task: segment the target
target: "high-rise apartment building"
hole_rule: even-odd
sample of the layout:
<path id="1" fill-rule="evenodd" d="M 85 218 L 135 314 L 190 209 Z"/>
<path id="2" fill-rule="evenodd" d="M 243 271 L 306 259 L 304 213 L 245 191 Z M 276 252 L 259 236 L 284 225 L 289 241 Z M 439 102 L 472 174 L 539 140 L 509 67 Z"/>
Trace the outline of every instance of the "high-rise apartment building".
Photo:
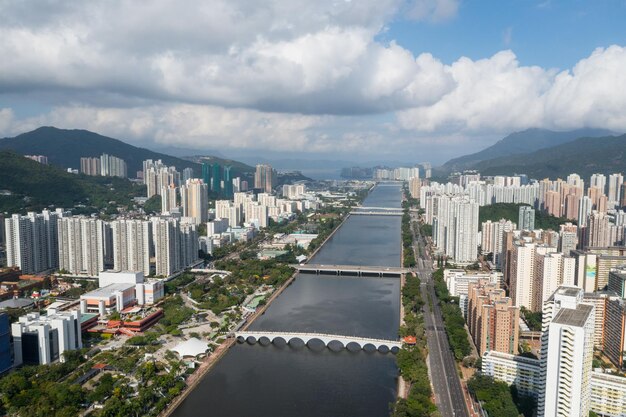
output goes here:
<path id="1" fill-rule="evenodd" d="M 111 176 L 124 178 L 128 178 L 127 168 L 127 164 L 123 159 L 113 156 L 106 154 L 102 154 L 100 158 L 100 166 L 101 172 L 99 173 L 103 176 Z"/>
<path id="2" fill-rule="evenodd" d="M 482 280 L 475 283 L 470 283 L 468 287 L 468 298 L 467 321 L 470 333 L 480 354 L 492 350 L 505 353 L 516 354 L 518 350 L 519 308 L 514 306 L 511 299 L 505 296 L 504 290 L 486 280 Z"/>
<path id="3" fill-rule="evenodd" d="M 147 187 L 147 197 L 149 198 L 157 194 L 159 194 L 164 187 L 178 187 L 182 185 L 181 176 L 174 166 L 168 167 L 160 160 L 155 161 L 149 160 L 145 160 L 143 163 L 143 175 L 144 183 Z"/>
<path id="4" fill-rule="evenodd" d="M 180 256 L 181 251 L 180 246 L 181 241 L 180 232 L 180 227 L 177 221 L 173 219 L 157 218 L 151 219 L 154 236 L 155 257 L 156 265 L 156 275 L 159 276 L 167 277 L 180 270 L 181 261 Z"/>
<path id="5" fill-rule="evenodd" d="M 40 214 L 29 212 L 25 217 L 15 213 L 9 218 L 5 219 L 5 231 L 7 259 L 7 266 L 18 266 L 24 274 L 30 274 L 58 268 L 59 262 L 58 256 L 57 219 L 66 214 L 61 208 L 53 212 L 46 209 Z"/>
<path id="6" fill-rule="evenodd" d="M 80 172 L 86 175 L 93 176 L 99 176 L 101 173 L 101 162 L 100 158 L 96 157 L 80 157 Z"/>
<path id="7" fill-rule="evenodd" d="M 559 251 L 565 255 L 570 255 L 571 250 L 576 250 L 578 245 L 578 227 L 571 223 L 568 223 L 560 225 L 559 238 L 559 245 L 558 247 Z"/>
<path id="8" fill-rule="evenodd" d="M 67 272 L 73 275 L 83 275 L 93 277 L 97 277 L 99 273 L 105 269 L 105 242 L 107 238 L 106 233 L 107 224 L 100 220 L 91 218 L 70 216 L 58 219 L 59 265 L 59 269 Z"/>
<path id="9" fill-rule="evenodd" d="M 507 278 L 509 285 L 509 292 L 515 306 L 524 307 L 530 310 L 532 307 L 534 278 L 533 279 L 536 248 L 536 244 L 523 242 L 514 242 L 510 251 L 507 269 L 508 274 Z"/>
<path id="10" fill-rule="evenodd" d="M 612 245 L 613 243 L 610 238 L 609 230 L 610 226 L 609 216 L 604 212 L 600 212 L 594 210 L 589 217 L 585 235 L 585 247 L 606 247 Z"/>
<path id="11" fill-rule="evenodd" d="M 604 194 L 606 190 L 606 176 L 603 174 L 596 173 L 591 176 L 589 187 L 594 187 L 600 190 L 601 193 Z"/>
<path id="12" fill-rule="evenodd" d="M 534 230 L 535 226 L 535 211 L 532 207 L 528 206 L 520 206 L 519 211 L 518 225 L 520 230 Z"/>
<path id="13" fill-rule="evenodd" d="M 128 219 L 122 219 L 111 222 L 111 228 L 112 232 L 114 269 L 116 271 L 129 271 L 134 272 L 141 271 L 146 276 L 150 275 L 150 258 L 152 250 L 150 235 L 151 237 L 150 222 L 144 220 Z"/>
<path id="14" fill-rule="evenodd" d="M 267 193 L 272 193 L 276 184 L 276 172 L 270 165 L 260 164 L 256 166 L 255 179 L 255 188 L 260 189 Z"/>
<path id="15" fill-rule="evenodd" d="M 624 176 L 620 173 L 614 173 L 609 176 L 608 191 L 608 197 L 609 207 L 612 208 L 619 205 L 621 200 L 621 187 L 624 182 Z"/>
<path id="16" fill-rule="evenodd" d="M 161 196 L 161 214 L 171 214 L 176 207 L 177 209 L 178 205 L 177 199 L 178 197 L 178 188 L 172 184 L 166 187 L 162 187 L 160 194 Z"/>
<path id="17" fill-rule="evenodd" d="M 573 417 L 588 416 L 590 411 L 591 383 L 594 337 L 594 306 L 583 302 L 583 289 L 562 285 L 544 305 L 542 321 L 541 374 L 540 392 L 538 398 L 538 417 Z"/>
<path id="18" fill-rule="evenodd" d="M 182 172 L 182 181 L 183 183 L 190 179 L 194 178 L 194 173 L 193 169 L 188 167 L 189 168 L 184 168 Z"/>
<path id="19" fill-rule="evenodd" d="M 621 370 L 624 368 L 626 356 L 626 300 L 618 296 L 606 297 L 606 307 L 604 324 L 604 328 L 603 352 L 616 367 Z"/>
<path id="20" fill-rule="evenodd" d="M 517 229 L 517 225 L 509 220 L 502 219 L 497 222 L 488 221 L 482 223 L 482 243 L 481 248 L 483 253 L 493 253 L 493 261 L 496 266 L 501 266 L 502 260 L 502 253 L 504 233 L 512 231 Z"/>
<path id="21" fill-rule="evenodd" d="M 190 179 L 181 188 L 181 199 L 183 211 L 183 216 L 193 218 L 196 222 L 198 224 L 206 222 L 208 218 L 208 186 L 200 179 Z"/>
<path id="22" fill-rule="evenodd" d="M 418 177 L 414 177 L 409 180 L 409 191 L 412 198 L 417 199 L 419 198 L 420 194 L 421 181 L 419 177 L 418 175 Z"/>
<path id="23" fill-rule="evenodd" d="M 556 290 L 560 285 L 568 285 L 573 286 L 575 282 L 576 259 L 572 257 L 565 256 L 561 253 L 555 252 L 541 253 L 537 251 L 535 258 L 533 276 L 533 285 L 531 311 L 541 311 L 544 303 Z"/>
<path id="24" fill-rule="evenodd" d="M 470 263 L 475 261 L 477 257 L 478 239 L 478 204 L 466 196 L 445 194 L 432 197 L 436 200 L 436 205 L 437 209 L 433 219 L 433 235 L 435 245 L 448 256 L 458 263 Z"/>

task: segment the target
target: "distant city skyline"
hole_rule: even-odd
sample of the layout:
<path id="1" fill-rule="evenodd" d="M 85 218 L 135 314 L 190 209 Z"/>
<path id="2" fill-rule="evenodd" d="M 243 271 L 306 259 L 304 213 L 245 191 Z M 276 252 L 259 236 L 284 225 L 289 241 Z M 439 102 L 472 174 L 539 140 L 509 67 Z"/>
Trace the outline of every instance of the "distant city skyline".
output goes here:
<path id="1" fill-rule="evenodd" d="M 36 8 L 14 1 L 1 5 L 0 53 L 8 58 L 0 71 L 0 136 L 12 136 L 44 125 L 87 129 L 147 147 L 176 147 L 213 150 L 235 156 L 257 151 L 256 156 L 294 157 L 304 152 L 322 159 L 406 161 L 408 156 L 437 163 L 485 147 L 509 133 L 533 127 L 566 130 L 588 126 L 626 133 L 626 122 L 622 110 L 626 105 L 626 35 L 621 27 L 626 18 L 626 4 L 622 1 L 593 2 L 537 1 L 472 2 L 457 0 L 278 1 L 274 3 L 216 0 L 206 2 L 169 2 L 117 4 L 101 3 L 45 2 Z"/>

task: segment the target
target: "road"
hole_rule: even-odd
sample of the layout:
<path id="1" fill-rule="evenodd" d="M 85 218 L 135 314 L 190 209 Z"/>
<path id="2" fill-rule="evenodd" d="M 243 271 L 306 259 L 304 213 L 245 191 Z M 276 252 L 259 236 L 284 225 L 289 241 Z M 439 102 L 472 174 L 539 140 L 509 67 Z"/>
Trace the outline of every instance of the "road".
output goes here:
<path id="1" fill-rule="evenodd" d="M 433 271 L 431 258 L 428 252 L 425 238 L 418 232 L 414 232 L 414 240 L 417 257 L 417 267 L 418 275 L 421 280 L 421 291 L 424 302 L 424 317 L 429 355 L 429 368 L 438 408 L 443 417 L 469 417 L 454 357 L 449 345 L 444 326 L 440 308 L 435 294 L 432 275 Z M 432 299 L 432 310 L 429 304 L 428 298 Z"/>

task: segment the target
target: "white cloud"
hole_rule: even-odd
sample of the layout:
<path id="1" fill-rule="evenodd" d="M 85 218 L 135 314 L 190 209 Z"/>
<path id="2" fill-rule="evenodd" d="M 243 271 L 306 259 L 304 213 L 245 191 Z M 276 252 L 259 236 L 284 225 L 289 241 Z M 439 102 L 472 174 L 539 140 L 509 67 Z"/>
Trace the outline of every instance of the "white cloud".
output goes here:
<path id="1" fill-rule="evenodd" d="M 393 40 L 385 44 L 377 38 L 398 15 L 421 21 L 438 22 L 455 17 L 460 8 L 459 0 L 283 0 L 259 1 L 210 0 L 134 2 L 122 0 L 82 2 L 51 0 L 39 2 L 36 8 L 26 2 L 0 2 L 0 56 L 10 57 L 0 67 L 0 104 L 11 107 L 11 97 L 47 97 L 42 114 L 34 117 L 16 116 L 11 108 L 0 110 L 0 135 L 15 134 L 46 123 L 66 128 L 86 128 L 123 139 L 198 147 L 271 149 L 406 155 L 409 151 L 434 149 L 438 143 L 451 147 L 488 137 L 530 127 L 565 129 L 587 126 L 626 131 L 626 48 L 619 46 L 598 49 L 567 71 L 520 65 L 513 51 L 505 50 L 478 61 L 463 57 L 448 65 L 429 53 L 414 54 Z M 509 44 L 513 30 L 506 29 L 502 40 Z"/>
<path id="2" fill-rule="evenodd" d="M 454 90 L 432 105 L 418 107 L 398 113 L 398 121 L 403 128 L 423 132 L 451 131 L 471 133 L 484 132 L 508 132 L 533 127 L 564 129 L 583 127 L 598 127 L 626 131 L 626 116 L 623 111 L 626 105 L 626 47 L 612 46 L 605 49 L 599 48 L 588 58 L 582 60 L 570 71 L 559 72 L 535 66 L 521 66 L 512 51 L 502 51 L 487 59 L 473 61 L 467 58 L 462 58 L 444 69 L 456 83 Z"/>

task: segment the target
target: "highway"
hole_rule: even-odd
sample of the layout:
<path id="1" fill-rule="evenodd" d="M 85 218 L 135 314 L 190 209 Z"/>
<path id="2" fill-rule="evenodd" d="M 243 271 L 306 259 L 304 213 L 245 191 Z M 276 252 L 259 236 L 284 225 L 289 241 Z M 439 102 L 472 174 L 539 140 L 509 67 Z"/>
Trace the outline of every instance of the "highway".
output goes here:
<path id="1" fill-rule="evenodd" d="M 437 405 L 442 417 L 469 417 L 454 357 L 449 345 L 439 305 L 435 294 L 432 275 L 433 271 L 431 258 L 428 251 L 425 239 L 418 231 L 413 231 L 416 254 L 420 254 L 417 258 L 417 267 L 418 275 L 421 280 L 421 291 L 424 302 L 424 317 L 429 355 L 429 368 Z M 432 299 L 432 310 L 429 305 L 428 298 Z"/>

